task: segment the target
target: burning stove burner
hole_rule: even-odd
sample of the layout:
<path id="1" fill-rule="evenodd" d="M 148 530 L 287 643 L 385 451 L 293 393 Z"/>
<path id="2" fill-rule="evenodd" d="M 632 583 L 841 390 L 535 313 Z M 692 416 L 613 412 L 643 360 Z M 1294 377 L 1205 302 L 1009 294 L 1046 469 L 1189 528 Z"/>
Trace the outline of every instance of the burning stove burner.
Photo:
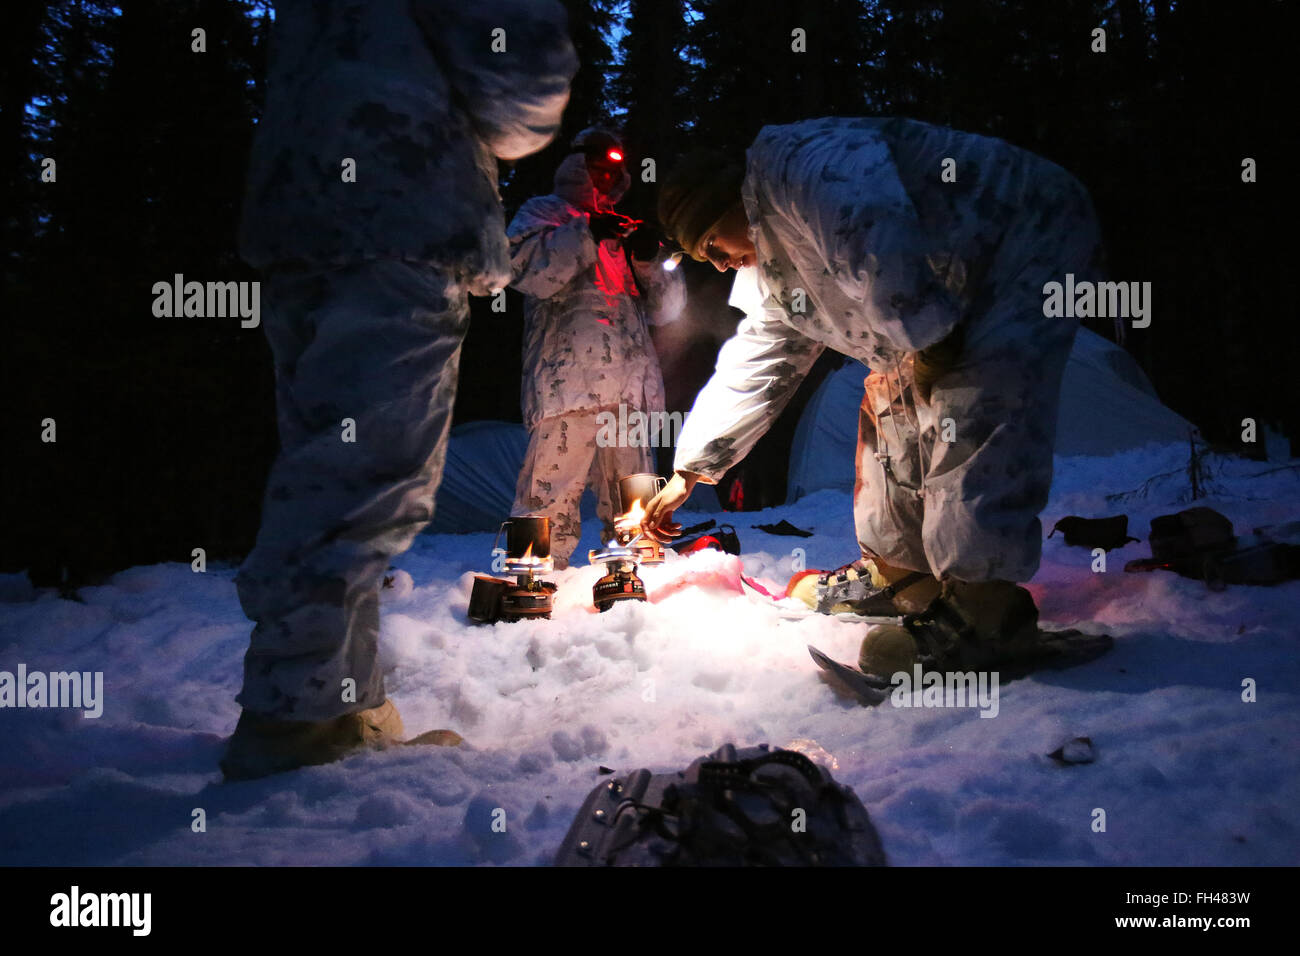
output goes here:
<path id="1" fill-rule="evenodd" d="M 655 539 L 642 535 L 641 524 L 644 514 L 643 502 L 648 501 L 664 486 L 664 479 L 655 474 L 637 474 L 622 478 L 618 484 L 620 502 L 624 512 L 615 521 L 615 537 L 604 550 L 588 552 L 591 563 L 605 563 L 606 573 L 593 586 L 593 603 L 602 612 L 625 600 L 646 600 L 645 585 L 636 572 L 639 564 L 656 564 L 664 562 L 664 550 Z"/>
<path id="2" fill-rule="evenodd" d="M 510 621 L 549 617 L 553 608 L 553 596 L 558 586 L 537 576 L 553 571 L 554 563 L 549 554 L 549 518 L 538 516 L 514 517 L 503 523 L 494 543 L 493 555 L 504 555 L 503 570 L 515 576 L 515 581 L 476 574 L 471 595 L 468 615 L 472 620 L 487 623 L 499 620 Z M 501 531 L 507 530 L 507 546 L 504 550 L 498 547 Z"/>
<path id="3" fill-rule="evenodd" d="M 532 618 L 549 618 L 553 607 L 553 596 L 557 588 L 557 584 L 535 578 L 532 573 L 519 574 L 515 584 L 504 587 L 500 599 L 500 620 L 514 621 Z"/>

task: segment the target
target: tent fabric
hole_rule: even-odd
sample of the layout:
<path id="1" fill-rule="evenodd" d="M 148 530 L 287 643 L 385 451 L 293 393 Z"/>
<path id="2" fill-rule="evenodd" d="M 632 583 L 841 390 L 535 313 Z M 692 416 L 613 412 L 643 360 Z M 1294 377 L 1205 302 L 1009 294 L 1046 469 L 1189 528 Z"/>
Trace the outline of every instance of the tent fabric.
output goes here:
<path id="1" fill-rule="evenodd" d="M 523 465 L 528 444 L 528 434 L 522 424 L 497 421 L 476 421 L 457 426 L 451 430 L 442 480 L 436 497 L 434 518 L 427 530 L 431 533 L 470 533 L 496 530 L 510 514 L 514 503 L 516 482 Z M 700 485 L 681 511 L 721 511 L 714 487 Z M 589 489 L 583 496 L 581 512 L 583 522 L 596 519 L 595 497 Z"/>
<path id="2" fill-rule="evenodd" d="M 1151 384 L 1134 359 L 1122 349 L 1085 328 L 1079 328 L 1063 378 L 1055 454 L 1062 456 L 1106 456 L 1149 443 L 1185 442 L 1192 424 L 1160 402 Z M 861 362 L 851 361 L 825 379 L 803 412 L 794 437 L 788 475 L 788 501 L 793 501 L 811 492 L 828 488 L 852 490 L 859 410 L 867 369 Z"/>
<path id="3" fill-rule="evenodd" d="M 434 518 L 428 530 L 437 533 L 462 533 L 495 530 L 510 514 L 514 499 L 517 479 L 523 464 L 528 442 L 528 434 L 522 424 L 496 421 L 475 421 L 452 428 L 441 483 L 436 496 Z"/>

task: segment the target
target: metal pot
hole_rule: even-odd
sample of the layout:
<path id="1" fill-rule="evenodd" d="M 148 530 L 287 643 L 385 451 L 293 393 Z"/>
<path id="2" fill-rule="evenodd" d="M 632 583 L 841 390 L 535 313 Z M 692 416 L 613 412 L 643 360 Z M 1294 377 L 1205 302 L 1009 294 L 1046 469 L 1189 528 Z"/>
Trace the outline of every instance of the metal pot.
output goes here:
<path id="1" fill-rule="evenodd" d="M 640 473 L 621 478 L 618 483 L 621 508 L 620 513 L 625 514 L 629 511 L 634 503 L 639 500 L 643 507 L 666 485 L 666 479 L 656 474 Z"/>
<path id="2" fill-rule="evenodd" d="M 522 559 L 531 544 L 531 557 L 541 559 L 550 557 L 550 519 L 546 516 L 513 516 L 502 523 L 494 543 L 494 553 L 498 548 L 501 534 L 504 530 L 507 539 L 506 552 L 507 557 L 513 559 Z"/>

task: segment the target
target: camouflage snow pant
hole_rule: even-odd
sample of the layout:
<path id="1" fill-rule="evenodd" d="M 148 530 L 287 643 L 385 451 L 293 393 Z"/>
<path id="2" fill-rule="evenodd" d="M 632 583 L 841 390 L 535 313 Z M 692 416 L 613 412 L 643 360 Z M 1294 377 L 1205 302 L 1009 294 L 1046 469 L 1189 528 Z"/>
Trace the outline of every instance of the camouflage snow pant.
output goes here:
<path id="1" fill-rule="evenodd" d="M 244 663 L 244 683 L 237 700 L 246 710 L 287 719 L 320 720 L 376 706 L 386 698 L 377 658 L 380 583 L 391 559 L 405 551 L 430 518 L 445 459 L 462 340 L 467 329 L 468 307 L 464 289 L 438 269 L 392 260 L 382 260 L 334 270 L 272 275 L 267 279 L 265 329 L 274 356 L 280 451 L 269 476 L 257 544 L 239 570 L 236 583 L 243 610 L 255 624 Z M 355 681 L 355 698 L 343 698 L 346 679 Z"/>
<path id="2" fill-rule="evenodd" d="M 1101 277 L 1099 232 L 1087 192 L 1070 176 L 1035 186 L 1047 195 L 1026 197 L 1025 208 L 1033 211 L 1009 230 L 971 315 L 962 329 L 962 345 L 954 363 L 935 380 L 927 403 L 916 393 L 911 355 L 890 369 L 876 369 L 867 377 L 859 418 L 854 507 L 856 529 L 863 556 L 878 556 L 891 565 L 970 582 L 994 580 L 1027 581 L 1038 571 L 1043 532 L 1038 517 L 1050 494 L 1061 381 L 1077 328 L 1075 318 L 1045 318 L 1043 285 L 1074 273 L 1076 281 Z"/>
<path id="3" fill-rule="evenodd" d="M 597 442 L 599 408 L 543 418 L 532 431 L 526 457 L 517 484 L 514 514 L 539 514 L 551 517 L 551 553 L 558 567 L 565 567 L 580 538 L 580 504 L 584 489 L 590 485 L 596 493 L 598 514 L 604 526 L 602 542 L 613 537 L 613 519 L 618 514 L 617 483 L 620 478 L 633 474 L 652 472 L 656 469 L 650 448 L 645 446 L 600 446 Z"/>

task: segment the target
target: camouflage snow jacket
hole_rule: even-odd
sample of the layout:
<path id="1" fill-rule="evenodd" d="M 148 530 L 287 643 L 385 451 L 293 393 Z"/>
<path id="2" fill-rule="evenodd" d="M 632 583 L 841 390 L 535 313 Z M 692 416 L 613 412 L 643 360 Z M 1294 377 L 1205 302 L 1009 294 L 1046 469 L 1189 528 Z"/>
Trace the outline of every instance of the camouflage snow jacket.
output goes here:
<path id="1" fill-rule="evenodd" d="M 619 239 L 596 242 L 588 231 L 591 212 L 610 211 L 631 183 L 627 173 L 607 198 L 593 188 L 582 153 L 574 153 L 563 160 L 555 175 L 555 193 L 526 201 L 508 228 L 515 287 L 525 294 L 524 373 L 521 397 L 525 423 L 531 428 L 543 418 L 578 411 L 627 405 L 629 411 L 658 412 L 664 409 L 663 380 L 648 325 L 675 321 L 684 306 L 685 290 L 679 273 L 662 270 L 663 257 L 631 266 Z"/>
<path id="2" fill-rule="evenodd" d="M 1033 320 L 998 330 L 982 320 L 989 304 L 1003 297 L 1041 296 L 1041 287 L 1026 291 L 1019 280 L 1041 245 L 1069 230 L 1068 216 L 1090 204 L 1079 182 L 1052 162 L 996 139 L 898 118 L 825 118 L 763 128 L 749 150 L 742 197 L 758 259 L 745 319 L 719 354 L 715 375 L 699 394 L 679 438 L 675 467 L 714 481 L 745 456 L 780 413 L 823 349 L 829 347 L 880 371 L 910 373 L 910 355 L 945 338 L 960 322 L 968 325 L 966 341 L 1011 350 L 1033 361 Z M 942 178 L 946 166 L 956 174 L 952 182 Z"/>
<path id="3" fill-rule="evenodd" d="M 543 148 L 555 136 L 578 62 L 568 36 L 564 9 L 554 0 L 496 0 L 471 5 L 456 0 L 277 0 L 267 99 L 251 158 L 240 240 L 242 257 L 259 269 L 285 265 L 342 265 L 379 257 L 428 262 L 457 272 L 475 294 L 506 286 L 509 275 L 503 211 L 498 193 L 496 159 L 516 159 Z M 344 160 L 355 161 L 355 182 L 344 181 Z"/>

